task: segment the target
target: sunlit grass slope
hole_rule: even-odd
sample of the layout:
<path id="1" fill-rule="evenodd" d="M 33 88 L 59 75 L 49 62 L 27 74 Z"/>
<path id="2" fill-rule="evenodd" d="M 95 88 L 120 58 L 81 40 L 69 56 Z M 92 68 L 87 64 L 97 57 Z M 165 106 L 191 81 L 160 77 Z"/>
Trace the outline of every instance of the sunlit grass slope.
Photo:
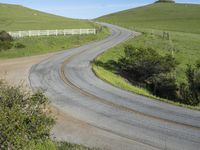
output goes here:
<path id="1" fill-rule="evenodd" d="M 128 28 L 145 29 L 143 28 L 150 29 L 155 29 L 164 30 L 177 31 L 195 33 L 200 33 L 200 5 L 194 4 L 184 4 L 162 3 L 155 3 L 157 4 L 153 4 L 124 11 L 112 14 L 98 18 L 99 21 L 106 22 L 123 26 Z"/>
<path id="2" fill-rule="evenodd" d="M 116 61 L 124 55 L 123 49 L 124 45 L 130 44 L 135 47 L 150 48 L 154 49 L 161 54 L 173 53 L 173 55 L 179 63 L 178 67 L 176 68 L 177 84 L 182 83 L 186 81 L 185 71 L 188 63 L 192 65 L 196 63 L 196 61 L 200 59 L 200 51 L 199 47 L 200 43 L 200 5 L 190 4 L 184 4 L 162 3 L 154 4 L 127 10 L 97 18 L 98 21 L 105 22 L 117 25 L 133 30 L 140 31 L 142 34 L 138 37 L 129 40 L 107 51 L 103 54 L 99 56 L 96 60 L 100 61 L 104 63 L 111 61 Z M 154 98 L 149 92 L 144 89 L 135 86 L 130 83 L 125 79 L 121 77 L 117 74 L 116 70 L 109 70 L 108 68 L 104 68 L 93 63 L 93 69 L 96 74 L 102 79 L 120 88 L 139 94 Z M 171 38 L 167 39 L 163 38 L 163 33 L 168 32 Z M 171 103 L 171 101 L 163 100 Z"/>
<path id="3" fill-rule="evenodd" d="M 11 49 L 5 50 L 0 50 L 0 59 L 4 58 L 12 58 L 36 55 L 59 51 L 60 50 L 65 50 L 73 47 L 77 47 L 92 41 L 98 40 L 102 39 L 108 35 L 109 33 L 108 29 L 87 20 L 72 19 L 54 15 L 23 7 L 23 6 L 7 4 L 0 4 L 0 31 L 3 30 L 9 31 L 26 30 L 59 29 L 64 29 L 71 28 L 69 29 L 80 28 L 95 28 L 99 31 L 94 35 L 78 35 L 56 36 L 48 36 L 32 37 L 28 37 L 16 39 L 12 42 L 13 46 Z M 24 47 L 16 48 L 16 45 L 19 43 L 25 46 Z"/>
<path id="4" fill-rule="evenodd" d="M 0 30 L 12 31 L 21 30 L 27 30 L 46 29 L 58 29 L 77 28 L 89 28 L 93 27 L 93 25 L 90 21 L 67 18 L 46 13 L 31 9 L 18 5 L 4 4 L 0 4 Z"/>

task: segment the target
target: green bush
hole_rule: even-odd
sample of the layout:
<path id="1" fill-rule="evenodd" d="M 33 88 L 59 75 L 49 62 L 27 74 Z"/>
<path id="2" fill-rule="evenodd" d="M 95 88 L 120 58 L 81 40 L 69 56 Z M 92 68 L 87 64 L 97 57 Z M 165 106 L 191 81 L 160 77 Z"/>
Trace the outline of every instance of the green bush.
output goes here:
<path id="1" fill-rule="evenodd" d="M 124 50 L 125 54 L 126 55 L 119 60 L 120 71 L 122 75 L 123 75 L 131 81 L 131 82 L 146 83 L 148 79 L 154 76 L 158 75 L 162 73 L 168 73 L 176 69 L 177 64 L 176 60 L 170 55 L 162 56 L 155 51 L 156 50 L 151 49 L 135 48 L 130 45 L 127 45 Z"/>
<path id="2" fill-rule="evenodd" d="M 20 43 L 16 43 L 14 46 L 16 47 L 14 48 L 25 48 L 25 45 L 24 45 Z"/>
<path id="3" fill-rule="evenodd" d="M 153 77 L 149 79 L 149 83 L 148 88 L 149 86 L 150 90 L 153 94 L 163 98 L 174 100 L 176 100 L 177 96 L 177 91 L 178 87 L 176 83 L 176 78 L 174 76 L 162 74 L 160 74 L 158 75 Z"/>
<path id="4" fill-rule="evenodd" d="M 13 44 L 11 43 L 13 40 L 13 38 L 5 31 L 1 31 L 0 34 L 0 52 L 2 50 L 6 50 L 12 48 Z"/>
<path id="5" fill-rule="evenodd" d="M 5 50 L 11 49 L 13 45 L 11 42 L 7 41 L 1 41 L 0 39 L 0 51 Z"/>
<path id="6" fill-rule="evenodd" d="M 118 64 L 119 66 L 119 70 L 120 74 L 133 83 L 140 86 L 145 87 L 151 92 L 155 95 L 164 98 L 175 100 L 177 96 L 177 90 L 178 88 L 176 83 L 176 79 L 173 75 L 173 71 L 174 71 L 177 65 L 177 63 L 175 59 L 170 55 L 161 56 L 159 53 L 152 49 L 135 48 L 130 45 L 126 45 L 124 50 L 125 56 L 120 59 L 119 60 Z"/>
<path id="7" fill-rule="evenodd" d="M 50 131 L 54 123 L 54 121 L 52 117 L 48 115 L 48 108 L 47 110 L 48 99 L 41 92 L 37 92 L 33 95 L 23 91 L 20 87 L 15 87 L 6 85 L 5 83 L 1 82 L 0 85 L 0 142 L 0 149 L 5 150 L 9 149 L 13 149 L 17 150 L 26 149 L 31 140 L 37 143 L 37 141 L 41 142 L 42 141 L 50 138 Z"/>
<path id="8" fill-rule="evenodd" d="M 13 41 L 13 39 L 11 35 L 5 31 L 1 31 L 0 34 L 0 41 L 5 41 L 9 42 Z"/>
<path id="9" fill-rule="evenodd" d="M 186 71 L 187 81 L 189 83 L 185 84 L 183 82 L 180 86 L 180 98 L 183 103 L 191 105 L 196 105 L 200 104 L 200 68 L 199 61 L 196 66 L 197 67 L 193 67 L 190 65 L 189 64 Z"/>

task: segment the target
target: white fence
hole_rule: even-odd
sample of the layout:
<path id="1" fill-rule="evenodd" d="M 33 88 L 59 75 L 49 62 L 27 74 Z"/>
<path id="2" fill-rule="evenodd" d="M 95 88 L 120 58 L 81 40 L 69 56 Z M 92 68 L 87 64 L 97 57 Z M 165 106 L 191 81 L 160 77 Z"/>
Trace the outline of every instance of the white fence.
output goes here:
<path id="1" fill-rule="evenodd" d="M 28 37 L 35 36 L 44 36 L 57 35 L 55 36 L 60 35 L 75 35 L 90 34 L 96 34 L 96 29 L 65 29 L 63 30 L 35 30 L 27 31 L 23 31 L 7 32 L 14 38 L 18 38 L 25 37 L 30 36 Z"/>

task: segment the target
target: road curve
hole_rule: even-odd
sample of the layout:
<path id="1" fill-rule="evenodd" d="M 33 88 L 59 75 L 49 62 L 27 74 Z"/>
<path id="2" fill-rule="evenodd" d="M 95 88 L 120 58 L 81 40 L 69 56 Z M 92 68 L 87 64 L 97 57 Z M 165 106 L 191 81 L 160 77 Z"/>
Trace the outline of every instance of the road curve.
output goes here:
<path id="1" fill-rule="evenodd" d="M 126 40 L 131 37 L 134 37 L 137 33 L 113 25 L 103 24 L 110 28 L 112 34 L 107 38 L 101 41 L 91 43 L 81 47 L 61 52 L 35 65 L 31 68 L 29 77 L 31 85 L 33 89 L 42 89 L 51 98 L 53 105 L 54 105 L 64 112 L 94 127 L 111 134 L 116 135 L 116 137 L 124 139 L 121 143 L 125 145 L 123 149 L 137 149 L 141 150 L 143 149 L 186 150 L 200 150 L 200 112 L 179 107 L 157 101 L 125 91 L 110 85 L 97 78 L 92 71 L 90 63 L 95 57 L 110 48 Z M 114 145 L 113 144 L 112 149 L 122 149 L 122 148 Z M 123 143 L 125 140 L 129 140 L 129 146 Z"/>

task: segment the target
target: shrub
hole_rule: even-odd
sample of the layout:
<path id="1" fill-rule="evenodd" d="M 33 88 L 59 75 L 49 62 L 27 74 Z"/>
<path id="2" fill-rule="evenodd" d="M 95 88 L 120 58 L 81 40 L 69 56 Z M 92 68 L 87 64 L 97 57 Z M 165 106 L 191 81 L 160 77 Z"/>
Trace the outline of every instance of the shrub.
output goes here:
<path id="1" fill-rule="evenodd" d="M 196 63 L 196 68 L 200 69 L 200 58 Z"/>
<path id="2" fill-rule="evenodd" d="M 120 74 L 126 78 L 131 82 L 140 86 L 142 86 L 148 88 L 153 94 L 158 96 L 164 98 L 175 100 L 177 96 L 177 88 L 176 79 L 173 75 L 173 71 L 174 71 L 177 65 L 177 64 L 176 60 L 170 55 L 161 56 L 159 53 L 152 49 L 135 48 L 130 45 L 126 45 L 124 50 L 125 56 L 120 59 L 118 63 L 119 67 Z"/>
<path id="3" fill-rule="evenodd" d="M 175 77 L 170 75 L 160 74 L 158 75 L 153 77 L 149 79 L 149 83 L 150 82 L 148 86 L 150 89 L 150 90 L 153 94 L 163 98 L 174 100 L 176 100 L 177 96 L 177 92 L 178 86 L 177 86 Z"/>
<path id="4" fill-rule="evenodd" d="M 15 48 L 25 48 L 25 45 L 24 45 L 20 43 L 16 43 L 15 46 Z"/>
<path id="5" fill-rule="evenodd" d="M 187 69 L 186 72 L 186 73 L 188 84 L 188 88 L 190 92 L 191 96 L 191 100 L 189 101 L 192 101 L 193 105 L 196 105 L 200 103 L 200 68 L 196 67 L 197 68 L 192 68 L 189 64 Z"/>
<path id="6" fill-rule="evenodd" d="M 5 50 L 11 49 L 13 45 L 11 42 L 7 41 L 0 41 L 0 51 Z"/>
<path id="7" fill-rule="evenodd" d="M 31 94 L 22 91 L 21 87 L 15 87 L 9 86 L 1 82 L 0 85 L 0 142 L 0 149 L 5 150 L 9 149 L 13 149 L 17 150 L 26 149 L 30 141 L 35 141 L 37 144 L 37 141 L 42 141 L 50 138 L 50 131 L 55 121 L 51 117 L 47 115 L 48 113 L 47 109 L 48 99 L 40 92 L 31 95 Z"/>
<path id="8" fill-rule="evenodd" d="M 170 55 L 162 56 L 155 51 L 156 50 L 151 49 L 135 48 L 129 45 L 124 48 L 125 56 L 119 60 L 120 71 L 122 75 L 123 75 L 128 78 L 131 82 L 146 83 L 146 80 L 148 80 L 148 78 L 155 76 L 162 73 L 167 73 L 172 71 L 176 68 L 177 64 L 177 63 L 174 58 Z"/>
<path id="9" fill-rule="evenodd" d="M 12 48 L 13 45 L 12 45 L 11 41 L 13 41 L 13 38 L 5 31 L 1 31 L 0 34 L 0 52 L 2 50 L 6 50 Z"/>
<path id="10" fill-rule="evenodd" d="M 1 31 L 0 34 L 0 41 L 6 41 L 10 42 L 14 40 L 13 39 L 11 35 L 5 31 Z"/>
<path id="11" fill-rule="evenodd" d="M 181 102 L 187 104 L 192 105 L 196 105 L 200 104 L 200 67 L 199 62 L 197 62 L 196 67 L 191 67 L 193 66 L 189 65 L 188 66 L 185 73 L 186 73 L 187 80 L 187 84 L 183 83 L 180 85 L 179 92 L 179 97 Z"/>

